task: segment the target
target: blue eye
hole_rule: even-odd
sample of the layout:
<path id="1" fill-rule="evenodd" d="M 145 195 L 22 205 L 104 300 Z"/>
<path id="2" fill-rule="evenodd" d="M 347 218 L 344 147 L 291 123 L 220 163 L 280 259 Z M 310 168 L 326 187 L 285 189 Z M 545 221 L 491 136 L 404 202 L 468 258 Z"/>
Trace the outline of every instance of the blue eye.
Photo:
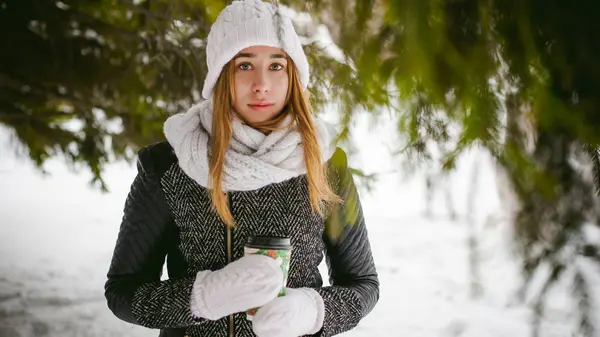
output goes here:
<path id="1" fill-rule="evenodd" d="M 241 63 L 238 67 L 240 68 L 238 69 L 245 70 L 249 70 L 251 69 L 251 65 L 246 63 L 242 64 Z"/>
<path id="2" fill-rule="evenodd" d="M 283 65 L 279 64 L 274 64 L 272 65 L 271 66 L 271 70 L 275 70 L 276 71 L 281 70 L 283 69 Z"/>

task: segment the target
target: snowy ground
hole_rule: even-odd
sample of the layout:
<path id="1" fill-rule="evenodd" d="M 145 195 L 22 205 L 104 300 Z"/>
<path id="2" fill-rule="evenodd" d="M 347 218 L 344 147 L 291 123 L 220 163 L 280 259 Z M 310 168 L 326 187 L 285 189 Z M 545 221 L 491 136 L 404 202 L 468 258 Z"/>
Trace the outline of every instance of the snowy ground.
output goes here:
<path id="1" fill-rule="evenodd" d="M 501 220 L 493 177 L 485 155 L 466 157 L 448 185 L 459 216 L 455 221 L 448 220 L 443 194 L 436 195 L 433 218 L 424 217 L 424 184 L 421 174 L 406 180 L 395 174 L 385 174 L 372 194 L 363 194 L 363 202 L 375 258 L 381 281 L 381 299 L 374 311 L 355 329 L 343 336 L 361 336 L 522 337 L 529 336 L 530 307 L 515 301 L 514 294 L 519 285 L 518 268 L 511 252 L 509 226 Z M 136 170 L 125 163 L 116 163 L 107 168 L 106 179 L 111 189 L 110 194 L 103 194 L 88 187 L 89 174 L 69 172 L 59 160 L 51 160 L 46 167 L 52 176 L 43 177 L 27 163 L 12 156 L 6 145 L 6 130 L 0 129 L 0 308 L 0 337 L 31 336 L 91 337 L 112 336 L 156 336 L 157 332 L 121 322 L 107 309 L 103 295 L 103 286 L 121 216 L 122 205 Z M 563 284 L 552 296 L 540 336 L 555 337 L 572 336 L 574 312 Z M 384 150 L 370 150 L 353 159 L 353 163 L 369 171 L 387 172 L 392 166 Z M 476 158 L 484 161 L 474 213 L 467 217 L 467 193 L 472 175 L 472 162 Z M 470 268 L 468 237 L 473 232 L 479 239 L 479 268 L 474 271 Z M 361 137 L 365 148 L 386 139 L 370 137 L 366 131 Z M 478 298 L 470 298 L 474 274 L 481 291 Z M 473 219 L 474 232 L 469 230 L 469 219 Z"/>

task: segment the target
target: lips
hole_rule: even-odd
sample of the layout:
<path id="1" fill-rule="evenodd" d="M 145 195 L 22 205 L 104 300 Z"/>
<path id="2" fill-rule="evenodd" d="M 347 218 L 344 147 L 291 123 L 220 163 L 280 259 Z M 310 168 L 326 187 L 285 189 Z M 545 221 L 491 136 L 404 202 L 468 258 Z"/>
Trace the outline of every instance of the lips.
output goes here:
<path id="1" fill-rule="evenodd" d="M 255 108 L 262 108 L 269 107 L 273 105 L 273 103 L 266 101 L 262 101 L 258 102 L 253 102 L 248 104 L 248 106 Z"/>
<path id="2" fill-rule="evenodd" d="M 253 102 L 248 104 L 248 107 L 251 109 L 255 111 L 270 111 L 274 103 L 267 101 L 255 101 Z"/>

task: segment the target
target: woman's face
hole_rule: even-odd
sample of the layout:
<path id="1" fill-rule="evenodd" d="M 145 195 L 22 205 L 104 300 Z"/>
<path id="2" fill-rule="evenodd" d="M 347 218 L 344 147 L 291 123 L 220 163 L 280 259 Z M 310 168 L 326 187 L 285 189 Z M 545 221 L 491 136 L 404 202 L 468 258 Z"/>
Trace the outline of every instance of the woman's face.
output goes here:
<path id="1" fill-rule="evenodd" d="M 253 46 L 243 50 L 234 57 L 235 69 L 234 77 L 235 81 L 235 87 L 234 108 L 241 117 L 250 124 L 268 121 L 278 115 L 284 107 L 289 84 L 287 68 L 288 64 L 285 52 L 279 48 L 263 46 Z"/>

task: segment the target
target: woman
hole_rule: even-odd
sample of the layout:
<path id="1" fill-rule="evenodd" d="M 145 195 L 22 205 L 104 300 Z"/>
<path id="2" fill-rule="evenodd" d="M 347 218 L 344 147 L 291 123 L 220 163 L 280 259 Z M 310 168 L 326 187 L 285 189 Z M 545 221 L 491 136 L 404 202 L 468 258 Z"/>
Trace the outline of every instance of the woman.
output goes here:
<path id="1" fill-rule="evenodd" d="M 279 337 L 309 335 L 330 336 L 352 329 L 373 308 L 379 297 L 379 285 L 358 197 L 343 151 L 332 147 L 332 134 L 322 121 L 312 116 L 305 92 L 309 77 L 308 62 L 290 20 L 282 16 L 274 6 L 257 0 L 235 1 L 220 13 L 208 36 L 207 47 L 208 72 L 202 92 L 205 101 L 167 120 L 164 129 L 167 141 L 143 148 L 138 154 L 138 171 L 125 204 L 124 214 L 105 288 L 109 308 L 122 320 L 147 327 L 161 329 L 160 336 L 244 336 Z M 277 297 L 284 276 L 273 258 L 256 255 L 244 256 L 244 244 L 251 235 L 289 236 L 293 247 L 285 296 Z M 323 258 L 326 252 L 331 286 L 323 287 L 318 267 Z M 245 310 L 260 307 L 252 321 L 246 319 Z M 160 280 L 165 257 L 169 278 Z"/>

